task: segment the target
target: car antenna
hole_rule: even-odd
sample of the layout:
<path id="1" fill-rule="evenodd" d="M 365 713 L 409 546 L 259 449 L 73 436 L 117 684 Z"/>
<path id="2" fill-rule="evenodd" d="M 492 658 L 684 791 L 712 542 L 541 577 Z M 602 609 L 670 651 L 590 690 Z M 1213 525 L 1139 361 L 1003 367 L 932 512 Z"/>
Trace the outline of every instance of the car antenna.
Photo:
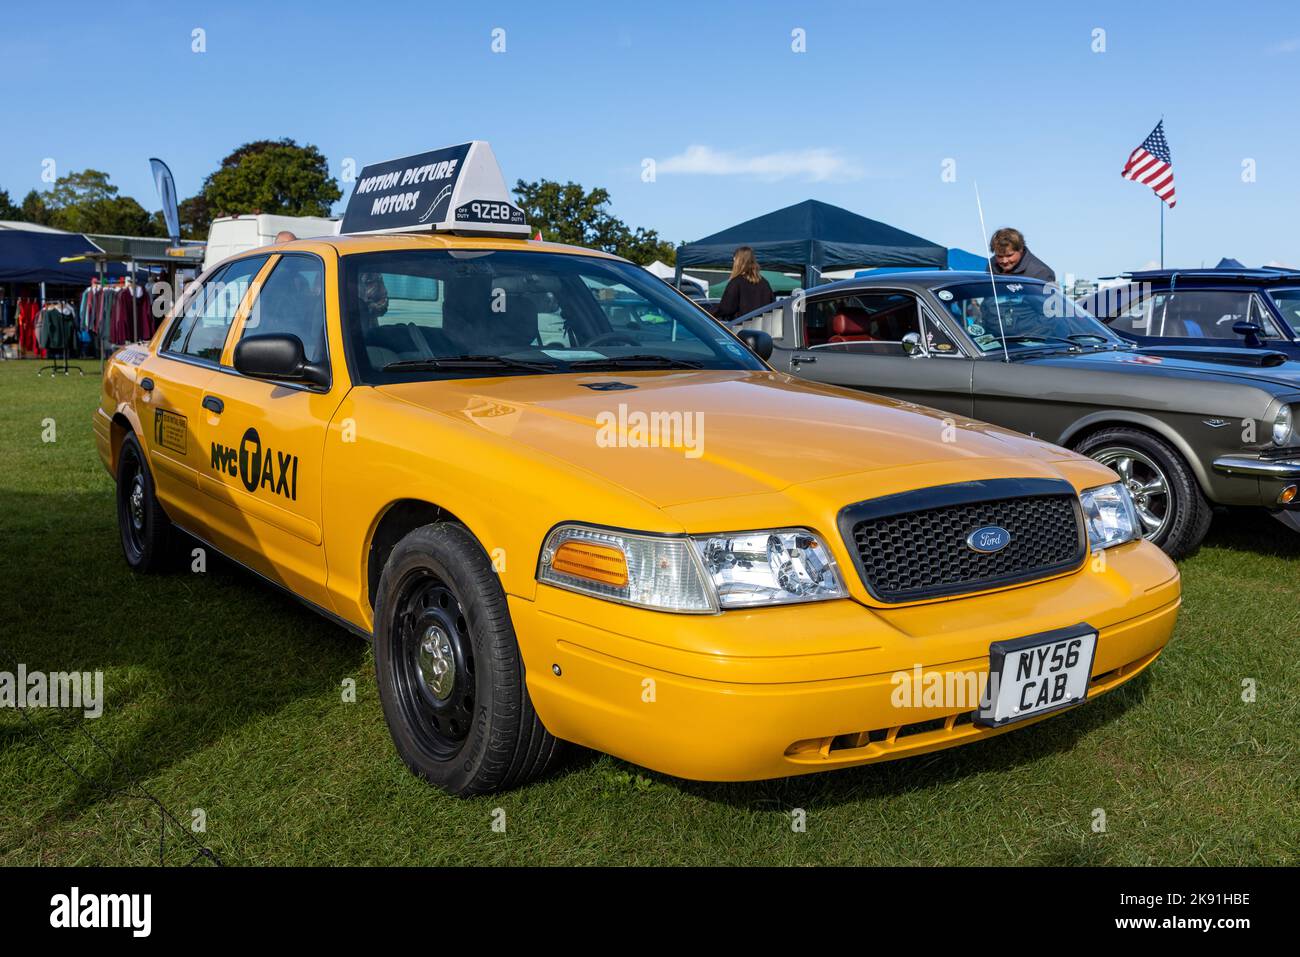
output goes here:
<path id="1" fill-rule="evenodd" d="M 992 255 L 988 259 L 988 267 L 998 323 L 1004 354 L 1004 361 L 1009 363 L 1009 355 L 1000 308 L 1000 303 L 993 271 Z M 974 182 L 977 207 L 984 243 L 984 248 L 989 249 L 989 244 L 987 230 L 985 224 L 977 181 Z"/>

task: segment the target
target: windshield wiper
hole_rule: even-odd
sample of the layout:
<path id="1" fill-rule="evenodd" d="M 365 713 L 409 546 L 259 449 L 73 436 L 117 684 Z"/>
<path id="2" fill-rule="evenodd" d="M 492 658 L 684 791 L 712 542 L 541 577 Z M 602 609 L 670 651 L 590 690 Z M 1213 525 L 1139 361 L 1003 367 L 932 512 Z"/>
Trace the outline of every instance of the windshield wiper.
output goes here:
<path id="1" fill-rule="evenodd" d="M 1002 341 L 1007 342 L 1044 342 L 1042 343 L 1056 342 L 1063 343 L 1072 347 L 1078 347 L 1077 343 L 1073 342 L 1071 338 L 1066 338 L 1051 336 L 1035 336 L 1014 335 L 1002 337 Z"/>
<path id="2" fill-rule="evenodd" d="M 382 371 L 493 370 L 519 370 L 535 372 L 550 372 L 561 368 L 557 363 L 534 362 L 495 355 L 460 355 L 448 357 L 431 357 L 419 359 L 402 360 L 391 362 L 382 367 Z"/>
<path id="3" fill-rule="evenodd" d="M 606 357 L 598 359 L 586 359 L 569 362 L 569 370 L 589 370 L 631 368 L 663 368 L 702 369 L 704 364 L 692 359 L 675 358 L 654 354 L 632 354 L 634 355 Z"/>

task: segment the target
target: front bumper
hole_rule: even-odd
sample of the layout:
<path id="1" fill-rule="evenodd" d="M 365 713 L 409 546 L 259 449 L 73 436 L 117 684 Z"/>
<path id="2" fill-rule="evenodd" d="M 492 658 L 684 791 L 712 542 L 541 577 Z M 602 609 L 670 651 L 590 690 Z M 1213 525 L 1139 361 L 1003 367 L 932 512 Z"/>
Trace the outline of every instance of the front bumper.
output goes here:
<path id="1" fill-rule="evenodd" d="M 1215 459 L 1213 465 L 1215 470 L 1230 475 L 1238 475 L 1280 480 L 1300 480 L 1300 460 L 1272 460 L 1258 456 L 1230 455 Z"/>
<path id="2" fill-rule="evenodd" d="M 1103 693 L 1131 679 L 1155 660 L 1172 634 L 1180 601 L 1178 572 L 1158 549 L 1144 542 L 1110 550 L 1101 569 L 1090 564 L 1077 574 L 994 593 L 889 609 L 869 608 L 850 600 L 689 617 L 627 608 L 542 585 L 535 602 L 511 596 L 509 606 L 524 657 L 530 696 L 545 725 L 555 735 L 677 777 L 701 780 L 757 780 L 882 761 L 973 742 L 1043 718 L 997 729 L 972 725 L 967 718 L 978 702 L 897 705 L 897 676 L 917 668 L 958 680 L 987 670 L 989 643 L 1088 621 L 1100 633 L 1088 696 Z"/>

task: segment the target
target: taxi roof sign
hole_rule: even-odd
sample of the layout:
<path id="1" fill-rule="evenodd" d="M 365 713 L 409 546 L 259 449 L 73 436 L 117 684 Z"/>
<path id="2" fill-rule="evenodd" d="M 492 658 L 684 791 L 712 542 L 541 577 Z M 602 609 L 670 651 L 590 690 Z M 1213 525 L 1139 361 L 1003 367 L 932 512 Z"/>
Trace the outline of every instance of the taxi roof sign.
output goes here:
<path id="1" fill-rule="evenodd" d="M 530 232 L 522 210 L 511 202 L 502 173 L 486 140 L 470 142 L 367 166 L 358 177 L 342 221 L 341 233 L 357 234 L 428 231 L 441 231 L 529 237 Z"/>

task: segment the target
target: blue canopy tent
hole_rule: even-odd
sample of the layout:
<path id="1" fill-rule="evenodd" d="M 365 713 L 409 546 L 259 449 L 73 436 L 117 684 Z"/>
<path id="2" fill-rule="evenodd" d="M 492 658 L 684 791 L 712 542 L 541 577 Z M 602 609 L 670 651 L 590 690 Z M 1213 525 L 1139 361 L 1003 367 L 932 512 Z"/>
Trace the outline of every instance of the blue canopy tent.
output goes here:
<path id="1" fill-rule="evenodd" d="M 878 266 L 944 267 L 948 250 L 925 239 L 835 206 L 811 199 L 749 220 L 678 248 L 676 258 L 678 280 L 684 266 L 730 266 L 735 248 L 746 245 L 752 247 L 759 263 L 763 268 L 801 271 L 805 288 L 812 288 L 826 269 Z"/>
<path id="2" fill-rule="evenodd" d="M 0 229 L 0 283 L 42 283 L 87 286 L 95 276 L 118 278 L 127 274 L 125 266 L 115 263 L 106 264 L 105 272 L 100 273 L 93 261 L 60 262 L 61 259 L 101 253 L 101 249 L 81 234 L 57 232 L 43 232 L 21 229 Z"/>
<path id="3" fill-rule="evenodd" d="M 988 267 L 988 258 L 959 248 L 954 247 L 947 250 L 946 268 L 950 270 L 975 271 L 985 271 Z M 877 269 L 861 270 L 854 275 L 858 276 L 872 274 L 914 271 L 920 269 L 933 267 L 882 267 Z"/>

